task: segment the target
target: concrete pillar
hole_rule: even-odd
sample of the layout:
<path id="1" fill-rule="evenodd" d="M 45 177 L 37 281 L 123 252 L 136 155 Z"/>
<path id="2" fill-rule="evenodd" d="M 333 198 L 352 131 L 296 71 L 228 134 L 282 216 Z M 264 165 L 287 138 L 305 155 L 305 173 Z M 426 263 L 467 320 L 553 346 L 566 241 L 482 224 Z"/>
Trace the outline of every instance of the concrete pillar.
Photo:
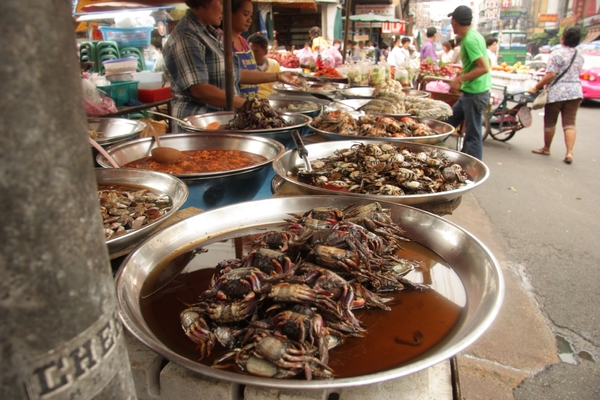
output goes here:
<path id="1" fill-rule="evenodd" d="M 116 310 L 116 296 L 98 208 L 92 154 L 87 138 L 87 125 L 83 102 L 70 0 L 1 0 L 0 5 L 0 47 L 2 56 L 0 61 L 0 197 L 2 205 L 0 234 L 0 399 L 123 399 L 136 398 L 121 326 Z"/>

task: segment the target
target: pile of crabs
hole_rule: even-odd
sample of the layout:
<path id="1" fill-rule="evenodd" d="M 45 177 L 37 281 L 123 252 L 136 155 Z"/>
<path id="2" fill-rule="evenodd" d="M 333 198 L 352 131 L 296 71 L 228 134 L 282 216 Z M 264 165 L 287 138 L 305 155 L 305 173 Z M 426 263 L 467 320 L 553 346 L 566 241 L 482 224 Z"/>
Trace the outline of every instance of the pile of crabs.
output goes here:
<path id="1" fill-rule="evenodd" d="M 330 349 L 343 343 L 345 337 L 363 337 L 367 332 L 353 313 L 353 309 L 365 307 L 389 310 L 389 298 L 383 294 L 404 290 L 425 288 L 402 277 L 415 267 L 417 263 L 398 257 L 401 242 L 406 241 L 401 228 L 392 221 L 389 210 L 383 209 L 378 202 L 367 205 L 343 209 L 323 208 L 313 209 L 302 215 L 292 214 L 281 230 L 268 232 L 254 237 L 251 252 L 242 258 L 223 261 L 216 267 L 220 270 L 212 279 L 209 289 L 201 294 L 197 303 L 192 304 L 179 315 L 185 335 L 198 344 L 201 359 L 209 355 L 218 341 L 227 351 L 215 360 L 213 366 L 218 367 L 234 363 L 243 371 L 259 376 L 277 378 L 303 377 L 307 379 L 334 377 L 335 373 L 328 365 Z"/>
<path id="2" fill-rule="evenodd" d="M 302 170 L 298 170 L 298 180 L 305 183 L 331 190 L 341 190 L 353 193 L 396 196 L 406 195 L 429 194 L 454 190 L 466 184 L 469 177 L 459 164 L 454 163 L 440 151 L 436 149 L 413 152 L 405 146 L 396 146 L 387 143 L 377 144 L 356 143 L 349 148 L 337 149 L 331 156 L 311 161 L 312 173 L 307 173 Z"/>
<path id="3" fill-rule="evenodd" d="M 272 129 L 285 127 L 292 124 L 279 116 L 277 112 L 272 107 L 267 99 L 260 99 L 254 98 L 246 100 L 242 106 L 234 113 L 234 118 L 227 123 L 225 129 L 230 130 L 249 130 Z"/>
<path id="4" fill-rule="evenodd" d="M 410 117 L 403 117 L 399 120 L 389 117 L 372 115 L 368 114 L 359 116 L 357 120 L 352 114 L 340 110 L 326 111 L 312 122 L 312 126 L 323 131 L 344 135 L 351 135 L 369 137 L 413 137 L 430 136 L 439 134 L 428 125 L 420 122 Z"/>

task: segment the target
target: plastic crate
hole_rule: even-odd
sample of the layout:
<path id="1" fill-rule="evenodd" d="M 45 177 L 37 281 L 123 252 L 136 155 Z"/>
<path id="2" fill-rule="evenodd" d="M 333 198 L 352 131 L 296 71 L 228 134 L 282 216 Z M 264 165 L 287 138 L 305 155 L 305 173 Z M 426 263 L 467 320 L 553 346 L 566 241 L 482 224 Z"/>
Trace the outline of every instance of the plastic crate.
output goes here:
<path id="1" fill-rule="evenodd" d="M 132 100 L 138 100 L 138 81 L 113 81 L 111 85 L 105 86 L 99 86 L 98 88 L 106 93 L 106 95 L 114 100 L 117 107 L 123 106 L 127 103 Z"/>
<path id="2" fill-rule="evenodd" d="M 114 41 L 121 47 L 131 47 L 142 48 L 150 46 L 151 42 L 151 33 L 153 29 L 153 26 L 143 27 L 120 28 L 104 26 L 100 26 L 99 29 L 102 33 L 103 37 L 105 41 Z"/>

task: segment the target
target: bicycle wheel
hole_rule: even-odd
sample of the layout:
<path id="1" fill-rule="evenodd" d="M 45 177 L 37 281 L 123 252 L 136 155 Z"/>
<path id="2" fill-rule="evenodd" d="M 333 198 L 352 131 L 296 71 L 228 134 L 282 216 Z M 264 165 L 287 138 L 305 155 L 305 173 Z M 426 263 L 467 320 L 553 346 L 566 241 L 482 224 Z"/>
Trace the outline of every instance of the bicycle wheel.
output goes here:
<path id="1" fill-rule="evenodd" d="M 498 123 L 492 124 L 489 114 L 486 114 L 485 116 L 489 125 L 489 133 L 493 139 L 498 141 L 505 142 L 511 139 L 515 134 L 518 128 L 517 124 L 511 125 L 505 124 L 507 125 L 500 124 Z"/>
<path id="2" fill-rule="evenodd" d="M 482 141 L 483 141 L 487 138 L 491 131 L 491 125 L 489 115 L 487 112 L 483 114 L 482 131 Z"/>

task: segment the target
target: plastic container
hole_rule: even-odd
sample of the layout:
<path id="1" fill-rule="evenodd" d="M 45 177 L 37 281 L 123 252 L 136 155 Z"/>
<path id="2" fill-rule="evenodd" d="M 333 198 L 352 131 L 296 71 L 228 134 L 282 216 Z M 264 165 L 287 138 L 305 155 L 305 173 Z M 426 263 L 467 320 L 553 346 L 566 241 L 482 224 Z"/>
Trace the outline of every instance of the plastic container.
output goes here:
<path id="1" fill-rule="evenodd" d="M 98 28 L 102 33 L 104 40 L 116 41 L 120 47 L 135 47 L 142 48 L 150 46 L 151 42 L 151 33 L 154 27 L 150 26 L 125 28 L 120 28 L 104 26 Z"/>
<path id="2" fill-rule="evenodd" d="M 132 76 L 134 81 L 139 81 L 138 89 L 156 89 L 161 87 L 164 85 L 163 72 L 142 72 L 138 73 L 133 73 Z"/>
<path id="3" fill-rule="evenodd" d="M 150 103 L 162 100 L 169 99 L 173 97 L 170 86 L 165 86 L 167 87 L 163 87 L 156 89 L 138 89 L 138 100 L 145 103 Z"/>
<path id="4" fill-rule="evenodd" d="M 123 106 L 127 103 L 132 100 L 138 100 L 138 81 L 116 81 L 111 83 L 111 85 L 98 87 L 98 88 L 106 93 L 106 95 L 114 100 L 117 107 Z"/>
<path id="5" fill-rule="evenodd" d="M 103 65 L 105 68 L 105 74 L 107 75 L 127 73 L 135 73 L 137 69 L 138 62 L 137 58 L 130 57 L 126 58 L 122 58 L 103 61 Z"/>

